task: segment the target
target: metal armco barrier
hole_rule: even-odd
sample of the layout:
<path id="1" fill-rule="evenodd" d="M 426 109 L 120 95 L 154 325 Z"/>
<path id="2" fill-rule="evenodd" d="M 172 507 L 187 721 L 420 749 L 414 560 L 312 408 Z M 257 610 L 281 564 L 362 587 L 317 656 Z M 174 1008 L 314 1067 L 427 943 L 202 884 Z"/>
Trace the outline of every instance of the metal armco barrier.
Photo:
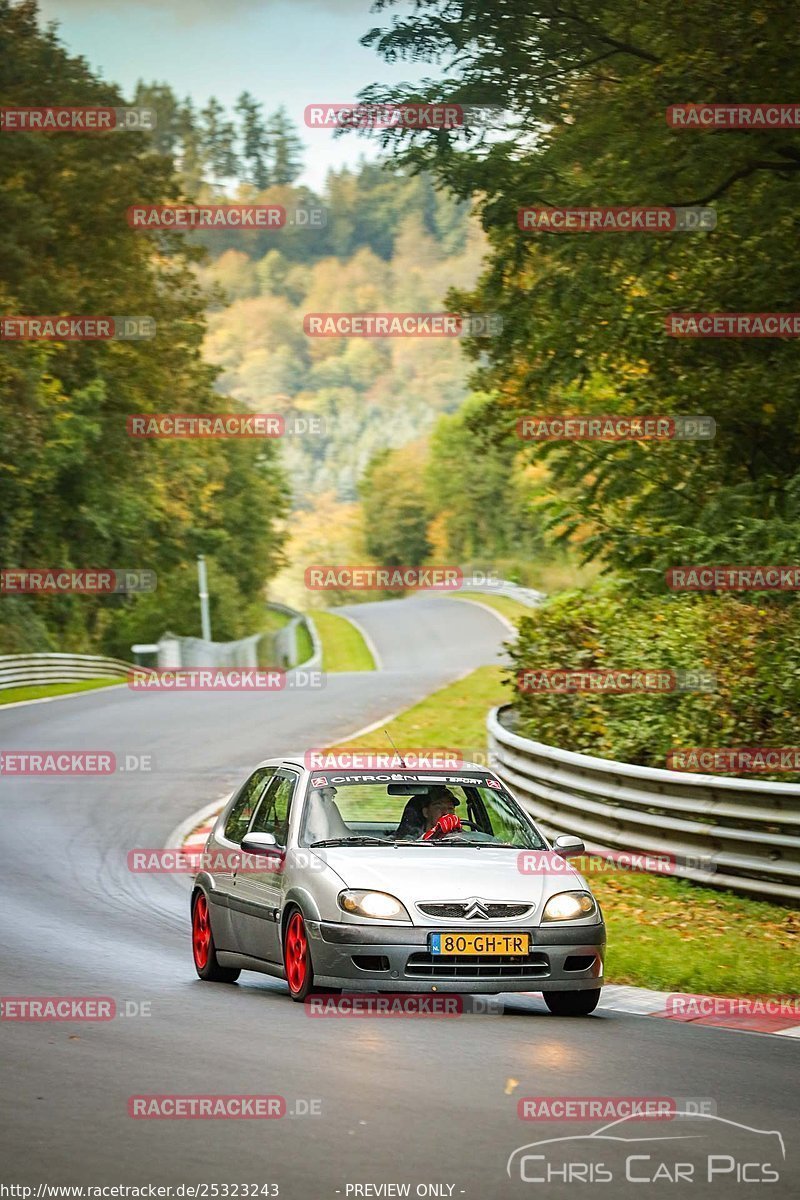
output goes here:
<path id="1" fill-rule="evenodd" d="M 800 785 L 760 780 L 719 778 L 627 764 L 567 751 L 516 735 L 508 726 L 511 710 L 505 706 L 492 710 L 487 720 L 491 764 L 547 833 L 571 833 L 583 837 L 587 845 L 674 857 L 674 875 L 706 884 L 800 906 Z"/>
<path id="2" fill-rule="evenodd" d="M 0 655 L 0 690 L 15 687 L 35 686 L 99 678 L 126 677 L 133 665 L 118 659 L 101 656 L 59 653 L 40 653 L 27 655 Z"/>
<path id="3" fill-rule="evenodd" d="M 476 582 L 465 573 L 463 581 L 459 590 L 466 592 L 480 592 L 490 595 L 501 595 L 515 600 L 528 607 L 538 607 L 546 598 L 545 594 L 535 589 L 527 588 L 512 582 L 503 580 L 495 582 Z"/>
<path id="4" fill-rule="evenodd" d="M 285 614 L 290 617 L 289 623 L 274 635 L 274 644 L 278 661 L 286 669 L 302 669 L 306 671 L 321 670 L 322 658 L 322 648 L 316 628 L 311 618 L 298 612 L 290 607 L 276 602 L 267 602 L 268 608 Z M 297 631 L 300 625 L 306 626 L 312 646 L 312 656 L 304 662 L 298 662 L 299 654 L 297 636 Z"/>
<path id="5" fill-rule="evenodd" d="M 175 635 L 169 632 L 163 634 L 158 643 L 158 667 L 172 669 L 208 667 L 215 669 L 277 667 L 290 671 L 301 669 L 308 671 L 321 669 L 321 647 L 316 629 L 311 619 L 291 608 L 277 603 L 268 603 L 265 607 L 284 614 L 291 619 L 284 627 L 274 632 L 257 634 L 231 642 L 206 641 L 200 638 Z M 307 629 L 313 650 L 312 656 L 305 662 L 299 663 L 297 631 L 301 623 Z"/>

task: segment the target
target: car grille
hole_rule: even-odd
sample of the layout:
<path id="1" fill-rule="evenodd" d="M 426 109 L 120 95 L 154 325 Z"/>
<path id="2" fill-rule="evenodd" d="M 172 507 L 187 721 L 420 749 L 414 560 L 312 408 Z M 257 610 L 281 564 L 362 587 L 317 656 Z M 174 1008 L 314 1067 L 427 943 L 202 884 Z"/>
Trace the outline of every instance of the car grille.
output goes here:
<path id="1" fill-rule="evenodd" d="M 450 957 L 421 952 L 412 954 L 408 959 L 405 973 L 407 978 L 423 978 L 452 979 L 543 977 L 550 973 L 549 956 L 540 952 L 533 952 L 523 956 L 466 956 Z"/>
<path id="2" fill-rule="evenodd" d="M 482 911 L 471 912 L 474 908 L 474 902 L 470 900 L 455 902 L 418 903 L 417 908 L 425 915 L 439 919 L 478 920 L 518 919 L 533 911 L 535 905 L 524 903 L 496 902 L 480 901 Z"/>

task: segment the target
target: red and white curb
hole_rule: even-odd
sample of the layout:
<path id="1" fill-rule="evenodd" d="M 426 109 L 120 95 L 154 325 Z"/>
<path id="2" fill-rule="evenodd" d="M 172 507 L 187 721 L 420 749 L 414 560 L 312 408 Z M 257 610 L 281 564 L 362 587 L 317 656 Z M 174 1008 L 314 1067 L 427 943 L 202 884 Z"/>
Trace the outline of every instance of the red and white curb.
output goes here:
<path id="1" fill-rule="evenodd" d="M 697 1010 L 701 1008 L 697 994 L 660 991 L 627 985 L 606 984 L 603 988 L 597 1012 L 605 1011 L 637 1016 L 661 1018 L 699 1026 L 723 1028 L 740 1032 L 778 1035 L 793 1038 L 800 1038 L 800 1025 L 797 1021 L 797 1014 L 748 1013 L 704 1014 Z M 228 794 L 195 813 L 174 830 L 167 842 L 168 847 L 198 853 L 202 851 L 219 814 L 229 799 Z M 522 993 L 540 999 L 540 992 Z M 763 996 L 764 1003 L 774 998 Z M 710 1002 L 715 997 L 706 997 Z"/>
<path id="2" fill-rule="evenodd" d="M 628 1014 L 659 1018 L 702 1026 L 722 1028 L 743 1032 L 772 1034 L 796 1038 L 800 1037 L 800 1027 L 798 1023 L 799 1003 L 794 1013 L 758 1012 L 759 1007 L 768 1008 L 777 998 L 768 996 L 747 998 L 755 1012 L 703 1013 L 703 1008 L 713 1008 L 715 1001 L 722 1000 L 721 1008 L 730 1003 L 730 1008 L 744 1007 L 745 998 L 727 997 L 723 998 L 675 992 L 665 992 L 630 986 L 608 984 L 604 986 L 598 1011 L 605 1009 Z"/>
<path id="3" fill-rule="evenodd" d="M 167 838 L 165 842 L 166 849 L 180 849 L 198 853 L 202 851 L 219 814 L 229 800 L 232 793 L 228 793 L 195 812 L 175 828 Z"/>

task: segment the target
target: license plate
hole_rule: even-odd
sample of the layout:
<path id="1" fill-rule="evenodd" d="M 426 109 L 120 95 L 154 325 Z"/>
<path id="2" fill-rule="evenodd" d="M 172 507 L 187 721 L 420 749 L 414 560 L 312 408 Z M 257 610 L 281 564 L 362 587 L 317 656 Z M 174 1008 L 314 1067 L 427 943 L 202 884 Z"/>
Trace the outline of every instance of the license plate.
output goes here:
<path id="1" fill-rule="evenodd" d="M 430 951 L 433 955 L 462 956 L 523 956 L 529 953 L 530 945 L 530 935 L 525 933 L 434 933 L 430 935 Z"/>

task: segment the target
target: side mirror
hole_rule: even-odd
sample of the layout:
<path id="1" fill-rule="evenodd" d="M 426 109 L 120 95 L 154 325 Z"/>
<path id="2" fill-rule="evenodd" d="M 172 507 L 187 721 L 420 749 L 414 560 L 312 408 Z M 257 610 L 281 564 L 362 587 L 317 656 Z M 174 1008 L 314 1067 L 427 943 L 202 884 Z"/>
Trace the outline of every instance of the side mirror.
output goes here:
<path id="1" fill-rule="evenodd" d="M 245 836 L 241 843 L 241 851 L 252 854 L 274 857 L 277 846 L 277 842 L 275 836 L 270 833 L 258 833 L 254 832 Z"/>
<path id="2" fill-rule="evenodd" d="M 560 835 L 554 840 L 553 847 L 554 851 L 565 859 L 570 857 L 579 856 L 585 854 L 585 845 L 581 838 L 571 835 Z"/>

